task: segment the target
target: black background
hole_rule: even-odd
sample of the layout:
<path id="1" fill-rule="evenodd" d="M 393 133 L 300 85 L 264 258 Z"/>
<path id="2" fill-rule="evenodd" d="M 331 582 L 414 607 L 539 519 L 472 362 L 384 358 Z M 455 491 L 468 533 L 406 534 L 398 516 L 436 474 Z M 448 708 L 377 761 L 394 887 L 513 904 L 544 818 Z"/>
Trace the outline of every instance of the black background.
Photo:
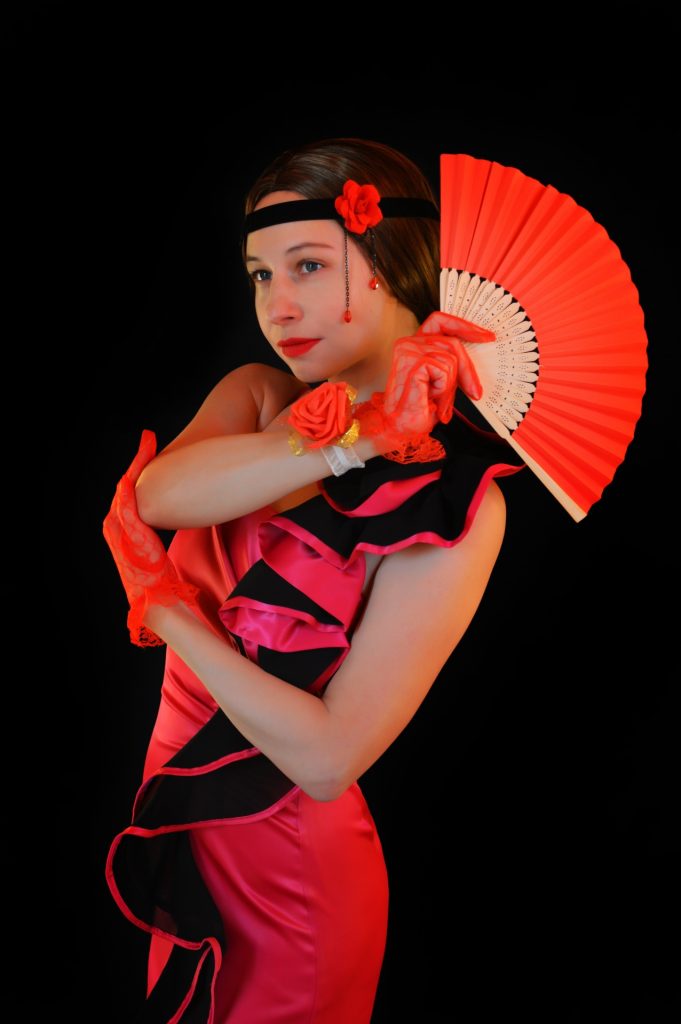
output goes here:
<path id="1" fill-rule="evenodd" d="M 668 1021 L 677 995 L 678 949 L 665 929 L 678 930 L 678 845 L 672 827 L 679 810 L 672 769 L 679 720 L 671 713 L 676 624 L 666 588 L 675 584 L 676 518 L 669 494 L 673 338 L 664 301 L 676 285 L 671 264 L 669 171 L 661 173 L 660 137 L 669 127 L 671 108 L 662 80 L 648 77 L 645 87 L 618 73 L 547 80 L 536 74 L 488 76 L 475 66 L 404 58 L 391 78 L 361 52 L 304 47 L 289 23 L 283 35 L 251 25 L 243 37 L 199 14 L 170 14 L 161 6 L 99 7 L 57 3 L 29 5 L 4 21 L 9 308 L 16 309 L 7 384 L 22 406 L 11 454 L 19 517 L 12 503 L 6 545 L 31 581 L 16 633 L 22 668 L 14 685 L 17 764 L 28 763 L 35 781 L 11 788 L 23 825 L 6 831 L 16 949 L 34 949 L 30 984 L 21 989 L 37 1020 L 63 1007 L 73 1020 L 128 1021 L 144 994 L 146 937 L 119 914 L 106 885 L 103 868 L 112 837 L 127 826 L 157 705 L 165 652 L 133 648 L 127 639 L 125 597 L 100 529 L 117 481 L 134 456 L 142 428 L 154 429 L 160 449 L 177 435 L 221 376 L 244 361 L 277 362 L 258 329 L 238 255 L 242 200 L 253 178 L 283 149 L 313 139 L 345 135 L 377 139 L 402 150 L 423 168 L 438 193 L 440 152 L 464 152 L 511 166 L 570 195 L 604 225 L 629 267 L 644 310 L 650 361 L 642 415 L 624 463 L 587 519 L 576 525 L 528 470 L 502 483 L 508 506 L 507 540 L 475 620 L 407 730 L 360 781 L 381 834 L 391 882 L 390 932 L 373 1024 L 396 1019 L 477 1022 L 517 1016 L 538 1021 Z"/>

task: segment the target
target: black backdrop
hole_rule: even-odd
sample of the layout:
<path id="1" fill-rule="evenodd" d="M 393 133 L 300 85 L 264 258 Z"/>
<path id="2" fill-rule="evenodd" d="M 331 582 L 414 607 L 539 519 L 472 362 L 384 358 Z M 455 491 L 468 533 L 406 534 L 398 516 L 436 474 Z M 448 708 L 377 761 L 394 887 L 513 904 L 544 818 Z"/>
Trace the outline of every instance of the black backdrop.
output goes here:
<path id="1" fill-rule="evenodd" d="M 650 363 L 643 413 L 625 462 L 585 521 L 577 525 L 528 471 L 501 483 L 509 504 L 507 539 L 477 617 L 407 730 L 361 780 L 381 835 L 391 882 L 390 934 L 373 1020 L 493 1021 L 511 1014 L 542 1021 L 668 1020 L 675 995 L 675 947 L 664 931 L 679 924 L 673 889 L 677 795 L 670 778 L 677 723 L 671 713 L 672 615 L 666 587 L 676 546 L 668 487 L 672 335 L 661 302 L 672 284 L 665 195 L 653 157 L 669 113 L 663 86 L 649 79 L 646 91 L 616 82 L 479 79 L 455 99 L 443 80 L 359 78 L 347 60 L 344 77 L 300 60 L 289 45 L 263 78 L 264 59 L 251 55 L 245 73 L 236 71 L 228 51 L 204 53 L 215 33 L 203 20 L 142 8 L 99 12 L 59 3 L 29 5 L 6 25 L 8 215 L 12 240 L 8 295 L 18 309 L 12 352 L 24 375 L 27 419 L 17 421 L 25 512 L 36 560 L 27 603 L 22 604 L 17 646 L 37 669 L 28 688 L 15 688 L 18 749 L 39 772 L 32 785 L 13 787 L 26 823 L 7 833 L 10 879 L 21 874 L 19 918 L 29 926 L 24 941 L 37 944 L 38 967 L 24 993 L 38 1020 L 63 1005 L 75 1020 L 128 1021 L 144 990 L 146 937 L 120 915 L 105 885 L 104 866 L 110 841 L 128 822 L 157 705 L 165 653 L 131 647 L 125 626 L 126 600 L 100 529 L 117 481 L 135 453 L 142 428 L 154 429 L 160 449 L 182 429 L 219 377 L 246 360 L 278 363 L 259 332 L 238 255 L 242 198 L 255 175 L 284 147 L 335 134 L 374 138 L 401 149 L 423 167 L 438 192 L 440 152 L 464 152 L 510 165 L 571 195 L 603 224 L 629 266 L 645 313 Z M 25 568 L 23 536 L 12 513 L 7 548 Z"/>

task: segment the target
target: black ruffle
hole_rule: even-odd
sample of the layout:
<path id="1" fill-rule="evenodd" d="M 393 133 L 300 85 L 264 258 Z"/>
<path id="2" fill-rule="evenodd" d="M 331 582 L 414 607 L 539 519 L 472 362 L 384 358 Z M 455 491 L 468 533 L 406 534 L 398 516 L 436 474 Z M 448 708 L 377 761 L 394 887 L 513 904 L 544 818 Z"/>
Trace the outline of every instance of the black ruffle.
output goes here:
<path id="1" fill-rule="evenodd" d="M 380 455 L 369 460 L 364 468 L 353 469 L 339 477 L 329 476 L 320 483 L 320 493 L 298 506 L 273 515 L 260 526 L 263 556 L 251 566 L 225 601 L 220 612 L 227 629 L 236 641 L 244 643 L 239 628 L 254 641 L 253 618 L 261 612 L 265 617 L 254 657 L 263 668 L 287 681 L 306 680 L 306 688 L 319 689 L 328 682 L 341 663 L 363 609 L 360 581 L 347 571 L 363 550 L 388 553 L 418 542 L 452 545 L 462 536 L 475 515 L 482 479 L 514 473 L 525 465 L 510 445 L 494 433 L 476 427 L 457 411 L 449 424 L 438 423 L 432 434 L 445 448 L 444 458 L 426 463 L 398 463 Z M 401 500 L 398 489 L 388 496 L 393 508 L 381 512 L 383 505 L 371 500 L 384 484 L 415 482 L 424 475 L 432 478 Z M 314 580 L 323 573 L 326 583 L 315 585 L 314 593 L 304 593 L 294 569 L 301 556 L 313 561 L 303 578 Z M 298 650 L 292 650 L 286 630 L 281 629 L 281 642 L 268 643 L 267 631 L 277 632 L 272 622 L 273 610 L 279 620 L 297 631 Z M 341 622 L 335 612 L 334 596 L 347 591 L 354 607 L 346 622 Z M 324 645 L 330 624 L 339 627 L 346 649 Z M 266 538 L 274 533 L 281 542 L 296 545 L 288 555 L 276 544 L 267 546 Z M 316 680 L 309 679 L 312 665 L 318 673 Z"/>
<path id="2" fill-rule="evenodd" d="M 440 478 L 427 484 L 393 510 L 379 515 L 345 516 L 327 502 L 314 499 L 282 514 L 315 535 L 344 558 L 349 559 L 360 543 L 388 548 L 422 534 L 435 534 L 444 541 L 452 541 L 461 534 L 473 499 L 483 477 L 493 467 L 500 467 L 493 475 L 504 475 L 518 471 L 526 465 L 510 445 L 495 433 L 481 430 L 458 414 L 447 424 L 439 423 L 431 433 L 445 447 L 446 457 L 426 463 L 398 463 L 381 456 L 369 460 L 364 468 L 353 469 L 339 477 L 326 477 L 321 486 L 334 504 L 348 511 L 355 510 L 372 496 L 382 485 L 392 481 L 410 480 L 439 471 Z"/>
<path id="3" fill-rule="evenodd" d="M 339 477 L 327 477 L 321 484 L 334 502 L 350 510 L 356 508 L 366 500 L 383 484 L 389 481 L 410 479 L 441 469 L 448 469 L 442 486 L 449 485 L 460 476 L 462 487 L 462 501 L 472 488 L 464 485 L 466 480 L 477 485 L 484 472 L 492 465 L 502 463 L 519 470 L 524 466 L 522 459 L 506 441 L 494 432 L 479 428 L 455 408 L 453 417 L 448 424 L 438 423 L 429 435 L 442 443 L 446 453 L 444 458 L 426 463 L 399 463 L 380 456 L 370 459 L 364 468 L 353 469 Z M 429 529 L 428 521 L 418 524 L 424 529 Z"/>

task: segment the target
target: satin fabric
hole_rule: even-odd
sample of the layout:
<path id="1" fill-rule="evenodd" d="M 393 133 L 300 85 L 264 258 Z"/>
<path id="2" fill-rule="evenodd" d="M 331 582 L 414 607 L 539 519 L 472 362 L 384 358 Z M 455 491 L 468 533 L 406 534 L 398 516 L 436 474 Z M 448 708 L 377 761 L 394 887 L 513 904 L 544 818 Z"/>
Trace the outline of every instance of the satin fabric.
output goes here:
<path id="1" fill-rule="evenodd" d="M 192 853 L 222 918 L 229 946 L 215 983 L 215 1024 L 362 1024 L 370 1020 L 385 949 L 388 917 L 388 877 L 376 826 L 357 782 L 335 801 L 315 801 L 297 787 L 281 806 L 259 818 L 197 827 L 191 831 Z M 257 526 L 274 514 L 269 506 L 221 526 L 177 531 L 168 550 L 181 575 L 201 587 L 203 618 L 225 638 L 216 609 L 252 564 L 261 557 Z M 159 710 L 145 762 L 145 780 L 179 751 L 214 714 L 218 705 L 190 669 L 168 648 Z M 171 941 L 152 934 L 148 970 L 148 991 L 152 990 L 170 954 Z"/>
<path id="2" fill-rule="evenodd" d="M 113 843 L 107 875 L 114 897 L 132 922 L 153 932 L 149 963 L 149 1012 L 156 1024 L 179 1024 L 181 1016 L 206 1024 L 340 1024 L 369 1022 L 386 942 L 388 889 L 384 858 L 374 824 L 357 783 L 334 802 L 312 801 L 236 733 L 201 683 L 171 649 L 167 649 L 161 702 L 144 770 L 149 790 L 138 795 L 131 825 Z M 343 661 L 362 613 L 367 551 L 387 553 L 421 542 L 451 547 L 465 537 L 491 478 L 517 473 L 523 464 L 500 438 L 477 429 L 459 414 L 442 431 L 448 457 L 437 465 L 370 460 L 365 470 L 327 479 L 318 496 L 278 515 L 272 505 L 220 526 L 177 531 L 168 549 L 181 579 L 199 587 L 199 616 L 224 640 L 287 684 L 319 693 Z M 223 752 L 235 771 L 218 776 Z M 246 775 L 235 770 L 244 753 L 251 758 Z M 170 965 L 164 970 L 172 936 L 179 936 Z M 183 831 L 179 842 L 159 838 L 173 835 L 177 826 Z"/>

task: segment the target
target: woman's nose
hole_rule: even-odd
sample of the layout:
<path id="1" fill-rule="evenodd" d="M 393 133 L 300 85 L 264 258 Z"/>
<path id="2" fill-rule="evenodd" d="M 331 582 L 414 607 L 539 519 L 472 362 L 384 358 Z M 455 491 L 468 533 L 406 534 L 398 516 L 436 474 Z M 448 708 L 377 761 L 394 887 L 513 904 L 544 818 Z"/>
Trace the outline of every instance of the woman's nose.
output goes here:
<path id="1" fill-rule="evenodd" d="M 270 282 L 267 294 L 265 312 L 271 322 L 276 323 L 299 318 L 301 314 L 301 308 L 298 299 L 295 283 L 279 276 L 278 280 L 274 279 Z"/>

